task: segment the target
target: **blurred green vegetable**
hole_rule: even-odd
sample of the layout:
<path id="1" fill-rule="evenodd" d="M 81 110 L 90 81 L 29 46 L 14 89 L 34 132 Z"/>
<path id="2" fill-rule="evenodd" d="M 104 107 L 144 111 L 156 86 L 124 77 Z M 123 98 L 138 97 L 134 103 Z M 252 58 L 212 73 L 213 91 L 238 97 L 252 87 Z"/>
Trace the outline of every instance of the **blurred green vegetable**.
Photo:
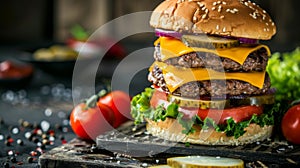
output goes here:
<path id="1" fill-rule="evenodd" d="M 70 32 L 74 39 L 75 38 L 77 40 L 84 41 L 88 39 L 89 35 L 89 34 L 83 27 L 79 25 L 76 25 L 72 27 L 70 31 Z"/>
<path id="2" fill-rule="evenodd" d="M 284 53 L 274 53 L 268 62 L 267 71 L 270 77 L 273 89 L 274 88 L 276 88 L 276 100 L 281 101 L 292 101 L 300 98 L 300 47 L 299 47 L 294 50 L 295 51 Z"/>

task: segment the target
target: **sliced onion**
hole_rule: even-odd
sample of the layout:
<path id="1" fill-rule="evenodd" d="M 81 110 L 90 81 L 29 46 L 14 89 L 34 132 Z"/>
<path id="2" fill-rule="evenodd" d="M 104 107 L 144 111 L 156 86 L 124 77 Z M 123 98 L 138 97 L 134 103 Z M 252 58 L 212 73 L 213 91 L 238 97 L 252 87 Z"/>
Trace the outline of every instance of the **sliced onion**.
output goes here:
<path id="1" fill-rule="evenodd" d="M 239 43 L 248 44 L 258 44 L 259 42 L 260 41 L 256 39 L 244 38 L 239 38 L 237 39 L 241 42 Z"/>
<path id="2" fill-rule="evenodd" d="M 155 30 L 155 35 L 159 37 L 170 37 L 177 38 L 181 38 L 182 34 L 178 32 L 170 30 L 156 29 Z"/>
<path id="3" fill-rule="evenodd" d="M 257 39 L 246 38 L 240 37 L 236 38 L 238 37 L 226 36 L 220 36 L 228 39 L 235 39 L 239 40 L 240 43 L 245 44 L 258 44 L 259 42 L 259 40 Z"/>

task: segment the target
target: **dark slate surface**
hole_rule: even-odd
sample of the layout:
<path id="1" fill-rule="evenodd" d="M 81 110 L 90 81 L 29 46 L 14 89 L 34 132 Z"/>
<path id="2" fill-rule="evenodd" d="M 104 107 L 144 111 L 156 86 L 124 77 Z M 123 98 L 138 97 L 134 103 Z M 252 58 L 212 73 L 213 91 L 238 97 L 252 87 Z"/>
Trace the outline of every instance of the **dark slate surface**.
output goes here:
<path id="1" fill-rule="evenodd" d="M 115 152 L 138 157 L 146 157 L 146 156 L 155 158 L 157 156 L 166 158 L 174 156 L 201 155 L 216 156 L 238 158 L 244 160 L 248 166 L 252 163 L 260 162 L 272 167 L 299 167 L 300 163 L 300 145 L 293 145 L 281 139 L 277 136 L 265 141 L 241 146 L 210 146 L 176 143 L 160 139 L 147 134 L 144 126 L 135 127 L 132 125 L 122 129 L 116 130 L 100 136 L 97 139 L 97 146 L 101 149 L 106 149 Z"/>

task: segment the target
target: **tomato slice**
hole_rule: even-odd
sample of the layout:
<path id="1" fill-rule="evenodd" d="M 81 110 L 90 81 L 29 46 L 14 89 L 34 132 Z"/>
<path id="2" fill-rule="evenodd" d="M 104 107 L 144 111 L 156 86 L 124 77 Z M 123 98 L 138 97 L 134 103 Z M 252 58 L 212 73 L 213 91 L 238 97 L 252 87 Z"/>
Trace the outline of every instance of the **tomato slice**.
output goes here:
<path id="1" fill-rule="evenodd" d="M 198 111 L 197 115 L 203 120 L 207 117 L 211 118 L 212 119 L 218 124 L 222 124 L 226 123 L 226 120 L 230 118 L 234 118 L 232 119 L 237 123 L 242 121 L 249 120 L 254 114 L 259 115 L 263 113 L 263 107 L 261 106 L 244 106 L 240 107 L 228 108 L 221 110 L 223 109 L 198 109 Z"/>
<path id="2" fill-rule="evenodd" d="M 157 106 L 162 104 L 163 102 L 167 102 L 167 94 L 165 92 L 157 90 L 156 88 L 151 98 L 150 103 L 151 107 L 157 107 Z"/>
<path id="3" fill-rule="evenodd" d="M 249 105 L 247 106 L 242 106 L 229 108 L 221 109 L 203 109 L 191 107 L 181 107 L 180 106 L 179 111 L 183 113 L 185 118 L 190 118 L 195 115 L 197 115 L 203 120 L 208 117 L 212 119 L 218 124 L 225 124 L 227 119 L 232 118 L 236 123 L 243 121 L 251 119 L 251 117 L 255 114 L 260 116 L 263 112 L 263 106 Z M 151 108 L 152 107 L 157 107 L 157 106 L 162 104 L 163 103 L 168 103 L 168 96 L 165 92 L 157 90 L 155 90 L 150 101 Z"/>

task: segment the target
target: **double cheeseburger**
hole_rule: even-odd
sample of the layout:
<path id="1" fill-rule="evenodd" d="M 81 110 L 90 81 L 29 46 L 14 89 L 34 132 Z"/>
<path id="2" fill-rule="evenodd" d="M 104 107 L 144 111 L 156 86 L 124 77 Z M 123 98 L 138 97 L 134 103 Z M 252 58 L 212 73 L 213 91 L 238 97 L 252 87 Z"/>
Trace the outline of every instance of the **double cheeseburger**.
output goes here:
<path id="1" fill-rule="evenodd" d="M 268 58 L 271 54 L 268 46 L 259 43 L 260 40 L 269 40 L 276 32 L 276 27 L 268 14 L 256 4 L 247 0 L 165 0 L 154 10 L 149 23 L 154 27 L 158 39 L 154 42 L 155 48 L 154 55 L 155 61 L 149 69 L 148 79 L 152 84 L 152 88 L 146 88 L 144 92 L 134 97 L 132 101 L 132 115 L 136 123 L 147 122 L 146 130 L 153 135 L 171 141 L 210 145 L 240 145 L 264 140 L 271 136 L 274 123 L 273 111 L 274 95 L 266 69 Z"/>

